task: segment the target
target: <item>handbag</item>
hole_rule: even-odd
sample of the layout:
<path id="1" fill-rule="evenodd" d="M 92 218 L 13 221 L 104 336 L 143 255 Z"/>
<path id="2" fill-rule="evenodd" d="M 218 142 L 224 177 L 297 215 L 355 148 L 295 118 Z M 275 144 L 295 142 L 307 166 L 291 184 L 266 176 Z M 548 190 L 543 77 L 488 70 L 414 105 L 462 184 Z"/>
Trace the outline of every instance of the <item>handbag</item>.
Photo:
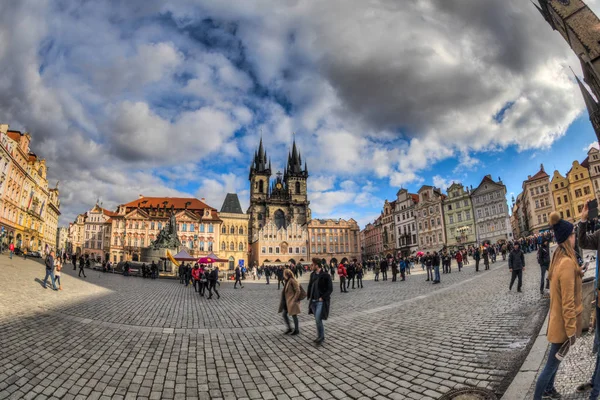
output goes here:
<path id="1" fill-rule="evenodd" d="M 307 296 L 307 294 L 303 287 L 299 283 L 299 290 L 300 292 L 298 297 L 298 301 L 300 301 L 304 300 Z"/>

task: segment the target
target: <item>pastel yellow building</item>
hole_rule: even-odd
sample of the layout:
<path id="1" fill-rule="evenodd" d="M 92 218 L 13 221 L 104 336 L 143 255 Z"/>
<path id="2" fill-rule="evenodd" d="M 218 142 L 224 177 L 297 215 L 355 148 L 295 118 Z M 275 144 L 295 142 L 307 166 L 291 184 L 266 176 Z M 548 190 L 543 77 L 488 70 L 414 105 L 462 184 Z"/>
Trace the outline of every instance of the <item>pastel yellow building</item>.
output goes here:
<path id="1" fill-rule="evenodd" d="M 218 254 L 222 259 L 228 259 L 227 268 L 232 271 L 236 266 L 241 265 L 248 267 L 248 232 L 249 215 L 243 212 L 237 194 L 233 193 L 227 193 L 218 217 L 222 220 L 219 250 Z"/>
<path id="2" fill-rule="evenodd" d="M 573 209 L 571 202 L 571 195 L 569 189 L 569 180 L 561 175 L 558 170 L 555 170 L 551 182 L 551 190 L 554 203 L 555 211 L 559 213 L 562 218 L 572 222 L 574 220 Z"/>
<path id="3" fill-rule="evenodd" d="M 575 218 L 580 215 L 582 209 L 587 201 L 592 199 L 595 197 L 588 169 L 580 165 L 579 161 L 574 161 L 571 169 L 567 174 L 567 178 L 569 181 L 569 191 L 571 198 L 571 202 L 573 217 Z"/>

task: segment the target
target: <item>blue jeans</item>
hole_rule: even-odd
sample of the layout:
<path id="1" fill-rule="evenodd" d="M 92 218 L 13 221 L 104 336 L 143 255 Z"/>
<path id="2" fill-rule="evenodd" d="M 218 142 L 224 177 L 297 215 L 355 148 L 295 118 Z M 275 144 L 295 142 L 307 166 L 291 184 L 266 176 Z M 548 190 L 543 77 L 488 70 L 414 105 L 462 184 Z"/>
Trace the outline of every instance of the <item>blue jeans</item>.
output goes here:
<path id="1" fill-rule="evenodd" d="M 10 251 L 10 258 L 11 260 L 14 253 L 13 251 Z"/>
<path id="2" fill-rule="evenodd" d="M 321 318 L 322 314 L 323 303 L 322 301 L 318 301 L 312 300 L 310 305 L 312 313 L 314 314 L 317 329 L 318 339 L 323 339 L 324 337 L 324 326 Z"/>
<path id="3" fill-rule="evenodd" d="M 440 267 L 441 266 L 437 265 L 435 267 L 434 265 L 435 276 L 434 283 L 435 281 L 440 282 Z"/>
<path id="4" fill-rule="evenodd" d="M 43 283 L 44 283 L 44 287 L 47 287 L 47 282 L 49 275 L 51 278 L 52 285 L 54 290 L 57 290 L 56 283 L 55 285 L 55 280 L 54 271 L 51 269 L 46 269 L 46 274 Z"/>
<path id="5" fill-rule="evenodd" d="M 534 400 L 541 400 L 544 393 L 551 392 L 554 388 L 554 382 L 556 374 L 560 364 L 560 361 L 556 358 L 556 354 L 562 345 L 563 344 L 559 344 L 551 343 L 547 361 L 545 366 L 543 370 L 540 374 L 537 381 L 536 386 L 534 397 Z"/>

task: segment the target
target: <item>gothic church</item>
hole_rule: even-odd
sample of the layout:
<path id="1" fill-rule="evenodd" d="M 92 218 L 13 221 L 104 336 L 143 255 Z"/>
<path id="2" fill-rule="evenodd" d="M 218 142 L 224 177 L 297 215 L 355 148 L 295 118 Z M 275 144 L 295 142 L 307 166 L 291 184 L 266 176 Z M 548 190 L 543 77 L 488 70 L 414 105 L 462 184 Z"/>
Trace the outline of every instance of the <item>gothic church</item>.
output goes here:
<path id="1" fill-rule="evenodd" d="M 307 249 L 308 245 L 308 234 L 307 225 L 311 218 L 311 213 L 307 196 L 307 185 L 308 171 L 306 162 L 302 163 L 302 158 L 294 140 L 292 149 L 289 153 L 284 173 L 278 172 L 272 181 L 271 161 L 268 157 L 261 138 L 258 149 L 255 153 L 250 169 L 249 177 L 250 183 L 250 205 L 248 211 L 250 218 L 249 225 L 250 261 L 251 265 L 274 265 L 292 262 L 308 263 Z"/>

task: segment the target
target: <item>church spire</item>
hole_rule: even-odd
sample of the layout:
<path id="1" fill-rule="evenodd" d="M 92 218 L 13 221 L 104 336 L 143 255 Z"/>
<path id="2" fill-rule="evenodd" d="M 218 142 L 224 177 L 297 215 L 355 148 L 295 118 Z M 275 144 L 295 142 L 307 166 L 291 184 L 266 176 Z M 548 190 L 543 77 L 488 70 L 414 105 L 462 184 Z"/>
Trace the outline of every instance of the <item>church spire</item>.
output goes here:
<path id="1" fill-rule="evenodd" d="M 573 72 L 577 81 L 579 87 L 584 99 L 585 104 L 588 111 L 589 117 L 595 132 L 598 140 L 600 141 L 600 106 L 589 91 L 581 81 L 577 75 Z"/>

